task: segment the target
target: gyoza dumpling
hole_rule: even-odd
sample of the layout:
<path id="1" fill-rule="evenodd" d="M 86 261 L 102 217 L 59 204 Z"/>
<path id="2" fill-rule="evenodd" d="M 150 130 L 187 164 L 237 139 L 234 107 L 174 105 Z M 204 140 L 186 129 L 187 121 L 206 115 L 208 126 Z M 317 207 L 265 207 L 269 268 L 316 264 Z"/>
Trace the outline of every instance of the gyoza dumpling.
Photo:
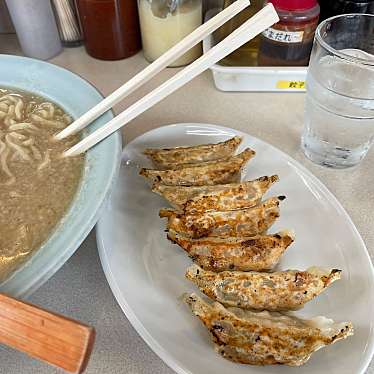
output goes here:
<path id="1" fill-rule="evenodd" d="M 226 270 L 255 271 L 263 271 L 270 270 L 278 263 L 280 258 L 289 245 L 294 241 L 293 235 L 288 231 L 284 231 L 271 235 L 261 235 L 250 237 L 240 237 L 218 238 L 213 237 L 196 239 L 189 238 L 178 233 L 173 230 L 169 230 L 168 235 L 168 239 L 182 247 L 186 251 L 193 261 L 204 269 L 217 272 Z"/>
<path id="2" fill-rule="evenodd" d="M 248 148 L 241 153 L 233 157 L 221 160 L 205 162 L 198 164 L 191 164 L 179 165 L 172 169 L 168 170 L 141 169 L 140 174 L 141 175 L 151 180 L 152 183 L 159 182 L 166 185 L 177 186 L 193 186 L 212 185 L 228 183 L 235 181 L 240 177 L 240 170 L 244 167 L 248 160 L 252 158 L 256 153 L 252 150 Z"/>
<path id="3" fill-rule="evenodd" d="M 240 183 L 236 183 L 211 186 L 167 186 L 160 183 L 155 183 L 152 188 L 152 191 L 157 193 L 162 196 L 174 207 L 178 210 L 193 214 L 211 210 L 230 210 L 247 208 L 255 206 L 260 202 L 262 197 L 273 184 L 279 180 L 277 174 L 270 177 L 265 176 L 252 181 L 247 181 Z"/>
<path id="4" fill-rule="evenodd" d="M 168 218 L 167 229 L 176 231 L 186 236 L 193 238 L 200 238 L 206 236 L 222 237 L 247 236 L 252 236 L 260 234 L 266 231 L 274 222 L 279 216 L 279 202 L 285 198 L 284 196 L 270 198 L 260 205 L 252 208 L 230 211 L 213 211 L 194 215 L 184 214 L 180 214 L 172 210 L 164 209 L 160 210 L 159 215 L 162 218 Z"/>
<path id="5" fill-rule="evenodd" d="M 204 270 L 197 265 L 192 265 L 187 269 L 186 278 L 195 283 L 203 293 L 212 299 L 221 303 L 226 306 L 238 307 L 246 309 L 254 309 L 276 311 L 296 310 L 301 308 L 306 303 L 311 300 L 322 292 L 334 281 L 340 279 L 341 271 L 336 269 L 323 269 L 315 267 L 309 269 L 305 271 L 291 270 L 269 273 L 257 272 L 226 271 L 218 273 Z"/>
<path id="6" fill-rule="evenodd" d="M 336 323 L 324 317 L 316 317 L 310 320 L 302 319 L 291 316 L 287 316 L 277 312 L 258 312 L 234 308 L 226 308 L 219 303 L 209 304 L 195 295 L 195 293 L 185 297 L 185 301 L 190 307 L 193 313 L 201 320 L 211 333 L 216 351 L 225 358 L 235 362 L 254 365 L 285 364 L 292 366 L 299 366 L 307 362 L 312 353 L 325 346 L 353 335 L 353 325 L 349 322 Z"/>
<path id="7" fill-rule="evenodd" d="M 213 144 L 208 144 L 189 147 L 181 147 L 161 149 L 147 149 L 143 152 L 152 160 L 156 167 L 167 169 L 177 164 L 198 163 L 225 158 L 232 156 L 241 142 L 242 138 L 238 136 L 236 136 L 224 142 Z"/>

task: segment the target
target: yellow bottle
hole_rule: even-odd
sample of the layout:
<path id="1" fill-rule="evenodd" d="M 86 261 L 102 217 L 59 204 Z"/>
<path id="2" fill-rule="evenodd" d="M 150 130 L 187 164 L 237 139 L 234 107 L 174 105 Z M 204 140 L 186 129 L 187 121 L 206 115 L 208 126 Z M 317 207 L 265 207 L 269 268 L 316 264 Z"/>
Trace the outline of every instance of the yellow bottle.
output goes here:
<path id="1" fill-rule="evenodd" d="M 260 36 L 256 37 L 220 61 L 220 64 L 231 66 L 257 66 L 257 59 L 259 47 Z M 250 6 L 242 11 L 221 27 L 218 31 L 218 38 L 221 40 L 260 10 L 262 9 L 264 1 L 262 0 L 252 0 Z M 235 0 L 224 0 L 223 8 L 225 8 L 232 4 Z"/>

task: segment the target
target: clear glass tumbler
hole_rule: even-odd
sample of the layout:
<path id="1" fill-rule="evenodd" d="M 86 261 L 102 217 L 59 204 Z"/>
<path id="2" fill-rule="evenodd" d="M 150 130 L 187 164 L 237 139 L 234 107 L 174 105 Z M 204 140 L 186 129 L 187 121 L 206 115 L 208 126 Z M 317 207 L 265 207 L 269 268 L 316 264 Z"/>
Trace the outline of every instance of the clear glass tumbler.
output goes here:
<path id="1" fill-rule="evenodd" d="M 334 168 L 344 168 L 357 165 L 365 156 L 374 140 L 374 15 L 358 14 L 347 14 L 330 18 L 321 23 L 317 28 L 307 77 L 307 89 L 305 113 L 305 123 L 302 138 L 302 148 L 306 156 L 315 163 Z"/>

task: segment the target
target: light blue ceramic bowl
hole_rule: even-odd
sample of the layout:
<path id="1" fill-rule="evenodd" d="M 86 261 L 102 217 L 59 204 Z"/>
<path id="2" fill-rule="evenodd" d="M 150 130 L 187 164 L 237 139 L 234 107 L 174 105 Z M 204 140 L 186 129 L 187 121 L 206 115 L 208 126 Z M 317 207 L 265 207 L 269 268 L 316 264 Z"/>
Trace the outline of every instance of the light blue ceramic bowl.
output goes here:
<path id="1" fill-rule="evenodd" d="M 33 292 L 52 276 L 69 258 L 76 250 L 96 223 L 100 211 L 117 175 L 119 169 L 121 154 L 121 135 L 117 132 L 89 151 L 86 156 L 86 166 L 80 187 L 70 208 L 50 238 L 33 255 L 25 264 L 0 285 L 0 291 L 16 297 L 25 297 Z M 0 86 L 20 89 L 32 92 L 45 97 L 57 103 L 71 115 L 76 118 L 103 99 L 100 93 L 86 81 L 69 71 L 48 63 L 28 58 L 6 55 L 0 55 Z M 112 113 L 108 112 L 97 120 L 89 128 L 87 132 L 91 132 L 102 125 L 113 117 Z"/>

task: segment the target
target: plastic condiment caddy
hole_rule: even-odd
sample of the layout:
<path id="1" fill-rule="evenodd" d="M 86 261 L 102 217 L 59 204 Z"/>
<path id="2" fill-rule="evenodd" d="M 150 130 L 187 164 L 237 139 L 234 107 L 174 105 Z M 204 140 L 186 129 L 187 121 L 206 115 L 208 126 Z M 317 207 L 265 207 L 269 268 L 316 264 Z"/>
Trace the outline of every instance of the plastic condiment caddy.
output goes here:
<path id="1" fill-rule="evenodd" d="M 244 92 L 255 91 L 282 92 L 305 92 L 305 83 L 307 67 L 234 67 L 215 64 L 211 68 L 215 85 L 220 91 L 240 91 Z M 203 49 L 205 53 L 215 45 L 214 37 L 211 35 L 203 40 Z M 220 11 L 220 9 L 211 9 L 206 13 L 205 20 L 210 19 Z"/>

